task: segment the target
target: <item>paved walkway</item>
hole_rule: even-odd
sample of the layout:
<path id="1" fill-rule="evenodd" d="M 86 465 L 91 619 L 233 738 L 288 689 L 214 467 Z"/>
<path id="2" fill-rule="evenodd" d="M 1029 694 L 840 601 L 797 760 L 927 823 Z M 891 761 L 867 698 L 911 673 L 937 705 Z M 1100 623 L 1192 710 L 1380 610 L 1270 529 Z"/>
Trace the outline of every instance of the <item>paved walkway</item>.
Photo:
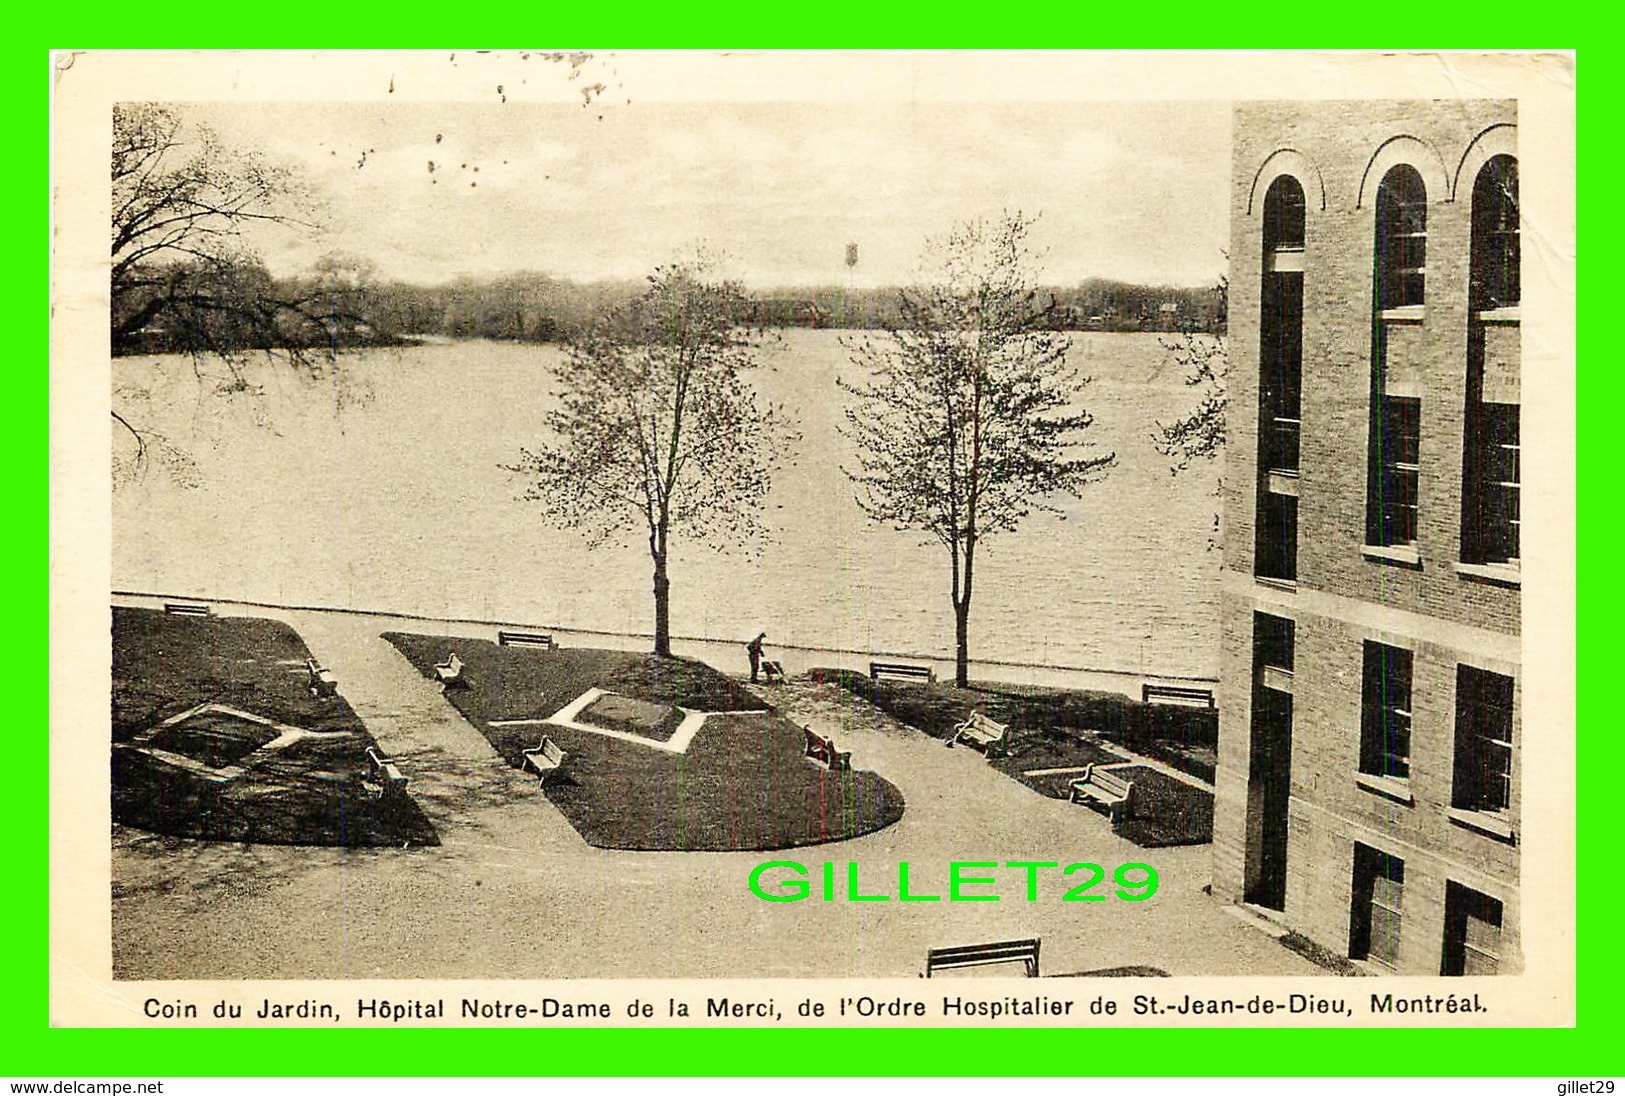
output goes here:
<path id="1" fill-rule="evenodd" d="M 852 751 L 854 767 L 878 770 L 904 792 L 908 807 L 899 823 L 854 841 L 775 853 L 637 853 L 588 847 L 541 793 L 536 780 L 513 769 L 380 634 L 392 622 L 355 615 L 255 610 L 296 627 L 383 748 L 412 776 L 411 792 L 441 835 L 440 848 L 355 850 L 218 845 L 118 829 L 113 854 L 115 972 L 126 978 L 418 978 L 915 976 L 928 947 L 1038 935 L 1048 974 L 1144 964 L 1178 975 L 1325 973 L 1238 920 L 1201 892 L 1210 872 L 1208 847 L 1143 850 L 1112 834 L 1106 818 L 1036 794 L 995 771 L 974 751 L 949 750 L 836 687 L 797 682 L 765 690 L 780 710 Z M 1161 876 L 1159 892 L 1146 902 L 1062 903 L 1059 873 L 1040 889 L 1040 902 L 1020 902 L 1020 873 L 999 869 L 1001 902 L 762 902 L 746 888 L 750 869 L 767 860 L 795 860 L 815 872 L 824 860 L 858 863 L 864 891 L 896 890 L 896 864 L 906 860 L 913 891 L 944 894 L 950 861 L 1147 863 Z"/>

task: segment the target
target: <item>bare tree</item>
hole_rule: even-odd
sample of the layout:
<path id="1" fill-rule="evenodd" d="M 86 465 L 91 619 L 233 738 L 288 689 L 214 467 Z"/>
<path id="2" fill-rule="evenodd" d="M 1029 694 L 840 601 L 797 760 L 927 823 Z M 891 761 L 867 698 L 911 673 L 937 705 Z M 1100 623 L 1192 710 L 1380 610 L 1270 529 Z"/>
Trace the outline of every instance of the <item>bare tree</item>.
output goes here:
<path id="1" fill-rule="evenodd" d="M 1185 384 L 1198 390 L 1198 402 L 1187 414 L 1168 424 L 1158 423 L 1153 441 L 1159 453 L 1172 460 L 1171 472 L 1176 475 L 1199 463 L 1212 462 L 1223 455 L 1226 441 L 1227 389 L 1229 359 L 1224 336 L 1219 333 L 1227 319 L 1228 276 L 1222 277 L 1214 289 L 1217 299 L 1215 333 L 1203 333 L 1188 327 L 1176 340 L 1162 340 L 1163 349 L 1185 374 Z M 1217 546 L 1221 533 L 1221 514 L 1215 513 L 1209 548 Z M 1222 479 L 1215 492 L 1222 491 Z"/>
<path id="2" fill-rule="evenodd" d="M 552 443 L 523 453 L 513 471 L 533 477 L 524 497 L 537 502 L 550 523 L 584 531 L 595 547 L 633 529 L 645 534 L 653 567 L 654 653 L 670 656 L 670 546 L 674 535 L 686 535 L 717 549 L 748 543 L 762 533 L 760 515 L 776 463 L 798 437 L 781 408 L 759 405 L 742 375 L 756 366 L 757 337 L 747 325 L 751 305 L 737 283 L 710 279 L 704 263 L 665 265 L 648 278 L 647 290 L 632 303 L 611 310 L 572 341 L 556 378 L 560 408 L 548 416 Z"/>
<path id="3" fill-rule="evenodd" d="M 251 152 L 226 147 L 206 126 L 187 127 L 178 109 L 156 103 L 114 104 L 111 148 L 110 343 L 115 356 L 156 346 L 190 352 L 201 381 L 205 356 L 225 367 L 226 377 L 214 386 L 228 395 L 249 390 L 242 352 L 289 345 L 302 302 L 285 297 L 244 240 L 244 231 L 257 222 L 306 226 L 311 206 L 295 174 Z M 155 452 L 184 473 L 191 461 L 184 450 L 114 407 L 111 417 L 132 439 L 132 456 L 115 465 L 115 480 L 139 475 Z"/>
<path id="4" fill-rule="evenodd" d="M 846 472 L 858 489 L 857 502 L 872 521 L 922 533 L 945 548 L 951 560 L 951 598 L 956 620 L 956 682 L 967 685 L 970 616 L 977 547 L 989 535 L 1013 530 L 1034 510 L 1057 510 L 1048 500 L 1059 494 L 1075 495 L 1114 464 L 1114 454 L 1096 451 L 1084 437 L 1093 419 L 1078 403 L 1088 379 L 1065 364 L 1070 340 L 1056 329 L 1056 302 L 1040 298 L 1029 241 L 1033 221 L 1015 212 L 994 221 L 972 220 L 927 246 L 927 277 L 900 294 L 901 321 L 878 339 L 866 338 L 847 344 L 852 361 L 866 372 L 863 381 L 838 383 L 849 396 L 844 431 L 858 450 L 857 467 Z"/>
<path id="5" fill-rule="evenodd" d="M 136 335 L 163 317 L 183 312 L 228 312 L 238 323 L 270 325 L 281 303 L 260 295 L 235 295 L 210 292 L 208 274 L 228 279 L 259 264 L 242 240 L 245 228 L 256 222 L 303 224 L 308 212 L 299 182 L 289 170 L 253 153 L 225 147 L 206 126 L 186 134 L 180 113 L 170 106 L 116 103 L 113 109 L 111 261 L 111 339 L 115 354 L 133 348 Z"/>

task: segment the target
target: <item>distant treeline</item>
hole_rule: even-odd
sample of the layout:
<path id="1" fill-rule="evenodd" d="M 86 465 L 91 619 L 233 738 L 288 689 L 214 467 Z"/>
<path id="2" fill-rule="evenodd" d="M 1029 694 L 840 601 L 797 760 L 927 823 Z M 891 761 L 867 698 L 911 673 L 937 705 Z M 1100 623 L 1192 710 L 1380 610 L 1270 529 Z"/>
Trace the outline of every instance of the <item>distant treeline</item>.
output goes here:
<path id="1" fill-rule="evenodd" d="M 1074 287 L 1050 286 L 1040 290 L 1040 299 L 1053 302 L 1054 327 L 1059 330 L 1160 331 L 1190 330 L 1221 333 L 1225 326 L 1224 297 L 1216 287 L 1184 287 L 1150 286 L 1104 279 L 1090 279 Z M 876 329 L 896 325 L 900 320 L 897 287 L 846 290 L 839 287 L 819 287 L 810 289 L 774 289 L 757 295 L 757 305 L 762 323 L 771 326 L 832 327 Z"/>
<path id="2" fill-rule="evenodd" d="M 608 308 L 632 299 L 646 287 L 642 281 L 575 282 L 530 272 L 491 278 L 460 278 L 445 285 L 429 286 L 377 279 L 367 265 L 331 259 L 306 276 L 274 279 L 260 264 L 175 265 L 144 271 L 140 290 L 115 301 L 111 323 L 114 354 L 260 349 L 276 347 L 345 347 L 400 344 L 420 335 L 543 343 L 563 340 Z M 1056 329 L 1122 331 L 1165 330 L 1223 331 L 1223 297 L 1213 288 L 1155 287 L 1094 278 L 1075 287 L 1053 287 L 1042 292 L 1053 300 Z M 827 287 L 770 290 L 756 295 L 745 321 L 771 327 L 883 329 L 900 321 L 897 287 L 854 289 Z"/>

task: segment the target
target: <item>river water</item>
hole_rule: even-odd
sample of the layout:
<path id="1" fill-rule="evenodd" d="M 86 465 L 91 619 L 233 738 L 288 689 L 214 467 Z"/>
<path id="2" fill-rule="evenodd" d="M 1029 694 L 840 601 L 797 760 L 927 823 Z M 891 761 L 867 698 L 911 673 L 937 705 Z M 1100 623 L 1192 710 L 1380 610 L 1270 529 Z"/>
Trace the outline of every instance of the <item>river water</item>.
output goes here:
<path id="1" fill-rule="evenodd" d="M 580 535 L 543 525 L 520 480 L 502 468 L 541 437 L 557 349 L 471 341 L 345 355 L 342 383 L 303 380 L 288 366 L 252 365 L 246 393 L 222 394 L 210 369 L 200 381 L 190 359 L 171 357 L 117 360 L 115 406 L 162 442 L 152 468 L 114 491 L 114 589 L 508 622 L 614 633 L 648 633 L 652 625 L 650 562 L 635 530 L 623 546 L 589 550 Z M 1210 548 L 1218 467 L 1202 467 L 1174 477 L 1150 443 L 1155 423 L 1180 415 L 1195 399 L 1154 335 L 1093 333 L 1075 336 L 1071 360 L 1095 378 L 1082 401 L 1095 416 L 1094 439 L 1117 454 L 1117 465 L 1078 499 L 1061 499 L 1061 514 L 1034 513 L 1018 531 L 989 538 L 980 549 L 971 625 L 972 659 L 1165 676 L 1212 676 L 1217 672 L 1219 551 Z M 808 648 L 788 661 L 792 669 L 817 663 L 819 650 L 951 659 L 953 632 L 947 553 L 910 534 L 868 526 L 839 467 L 850 451 L 837 430 L 842 408 L 834 377 L 855 373 L 835 332 L 794 330 L 764 348 L 753 382 L 764 397 L 787 405 L 798 418 L 802 441 L 776 479 L 767 506 L 768 541 L 727 555 L 678 542 L 672 562 L 674 635 L 740 643 L 766 629 L 770 648 Z"/>

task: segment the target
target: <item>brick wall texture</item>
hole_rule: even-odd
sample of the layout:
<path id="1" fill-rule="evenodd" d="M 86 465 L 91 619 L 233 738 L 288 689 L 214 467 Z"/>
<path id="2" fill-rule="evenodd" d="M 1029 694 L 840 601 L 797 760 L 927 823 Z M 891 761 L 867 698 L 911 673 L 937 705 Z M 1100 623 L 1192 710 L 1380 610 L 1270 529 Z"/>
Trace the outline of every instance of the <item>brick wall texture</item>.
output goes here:
<path id="1" fill-rule="evenodd" d="M 1502 971 L 1518 970 L 1518 759 L 1521 754 L 1521 688 L 1514 700 L 1513 839 L 1491 836 L 1449 817 L 1456 723 L 1456 668 L 1462 662 L 1518 678 L 1519 587 L 1459 570 L 1469 315 L 1468 285 L 1474 140 L 1496 126 L 1503 143 L 1517 118 L 1514 102 L 1365 102 L 1241 103 L 1234 112 L 1231 217 L 1229 453 L 1226 479 L 1221 730 L 1214 855 L 1214 893 L 1240 902 L 1257 859 L 1259 794 L 1250 782 L 1254 612 L 1262 610 L 1295 621 L 1285 923 L 1333 950 L 1348 952 L 1355 841 L 1404 859 L 1401 972 L 1439 974 L 1447 880 L 1503 900 Z M 1421 377 L 1418 562 L 1373 558 L 1365 546 L 1371 404 L 1376 189 L 1382 174 L 1396 160 L 1414 165 L 1427 185 L 1426 296 L 1422 316 L 1389 341 L 1389 369 Z M 1253 578 L 1258 446 L 1263 203 L 1271 181 L 1283 171 L 1297 177 L 1306 195 L 1302 391 L 1296 587 L 1269 586 Z M 1363 642 L 1370 639 L 1413 650 L 1411 802 L 1405 803 L 1357 784 L 1361 722 Z M 1517 369 L 1517 327 L 1495 328 L 1491 355 Z"/>

